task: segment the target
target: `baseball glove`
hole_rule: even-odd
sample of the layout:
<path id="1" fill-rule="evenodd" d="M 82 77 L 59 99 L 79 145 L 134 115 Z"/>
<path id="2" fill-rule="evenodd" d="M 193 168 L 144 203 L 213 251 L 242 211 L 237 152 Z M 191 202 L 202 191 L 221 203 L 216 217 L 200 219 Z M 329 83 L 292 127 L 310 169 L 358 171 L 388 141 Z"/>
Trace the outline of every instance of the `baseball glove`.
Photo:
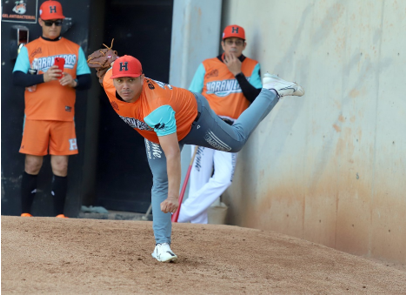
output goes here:
<path id="1" fill-rule="evenodd" d="M 95 68 L 96 70 L 96 74 L 99 79 L 99 83 L 103 86 L 103 80 L 104 76 L 107 71 L 111 66 L 111 63 L 115 61 L 118 57 L 118 52 L 112 49 L 114 39 L 113 37 L 110 48 L 107 45 L 103 44 L 106 48 L 101 49 L 97 50 L 88 56 L 87 63 L 90 68 Z"/>

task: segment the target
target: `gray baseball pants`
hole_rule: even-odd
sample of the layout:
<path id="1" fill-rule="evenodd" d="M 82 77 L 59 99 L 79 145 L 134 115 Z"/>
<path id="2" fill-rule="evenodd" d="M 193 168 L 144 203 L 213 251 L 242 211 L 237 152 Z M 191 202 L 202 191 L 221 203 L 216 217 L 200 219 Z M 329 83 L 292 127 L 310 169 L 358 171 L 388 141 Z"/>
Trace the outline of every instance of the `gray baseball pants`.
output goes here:
<path id="1" fill-rule="evenodd" d="M 222 120 L 210 107 L 205 97 L 200 94 L 194 93 L 198 104 L 198 110 L 199 114 L 193 123 L 191 130 L 187 136 L 179 142 L 180 149 L 182 150 L 184 144 L 192 144 L 229 152 L 236 152 L 240 151 L 253 131 L 258 125 L 269 113 L 279 100 L 275 92 L 265 89 L 263 89 L 254 101 L 240 116 L 233 125 L 229 125 Z M 153 218 L 153 227 L 156 243 L 171 243 L 171 213 L 163 213 L 160 208 L 160 204 L 167 198 L 168 190 L 168 179 L 166 161 L 165 155 L 159 144 L 153 143 L 145 139 L 146 152 L 150 168 L 153 175 L 153 184 L 151 192 L 151 198 Z"/>

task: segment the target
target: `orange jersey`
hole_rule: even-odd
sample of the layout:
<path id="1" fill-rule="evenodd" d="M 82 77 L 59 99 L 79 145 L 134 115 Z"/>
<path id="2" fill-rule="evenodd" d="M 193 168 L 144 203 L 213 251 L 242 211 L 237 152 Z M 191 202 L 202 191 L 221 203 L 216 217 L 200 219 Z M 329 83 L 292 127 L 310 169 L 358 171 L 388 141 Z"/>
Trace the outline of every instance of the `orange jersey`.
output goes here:
<path id="1" fill-rule="evenodd" d="M 74 108 L 76 97 L 75 89 L 68 86 L 61 86 L 58 80 L 45 83 L 38 84 L 35 92 L 25 91 L 25 114 L 27 119 L 34 120 L 74 121 Z M 49 41 L 39 38 L 25 45 L 28 52 L 29 64 L 34 68 L 38 70 L 38 74 L 42 74 L 48 70 L 54 63 L 54 57 L 61 57 L 65 58 L 65 63 L 64 72 L 69 73 L 75 80 L 77 73 L 78 58 L 80 46 L 77 44 L 64 38 L 57 41 Z"/>
<path id="2" fill-rule="evenodd" d="M 205 96 L 214 112 L 221 117 L 225 117 L 233 119 L 237 119 L 244 110 L 248 107 L 250 103 L 245 97 L 236 79 L 225 64 L 217 58 L 205 59 L 198 69 L 193 80 L 189 90 L 196 92 L 200 92 Z M 255 60 L 245 57 L 241 65 L 242 72 L 253 86 L 260 89 L 262 86 L 259 74 L 259 63 Z"/>
<path id="3" fill-rule="evenodd" d="M 140 96 L 134 103 L 128 103 L 116 97 L 116 91 L 111 78 L 112 71 L 110 69 L 105 75 L 103 82 L 103 87 L 113 108 L 120 117 L 125 122 L 138 132 L 145 138 L 150 141 L 155 143 L 159 143 L 156 129 L 152 126 L 148 125 L 144 120 L 153 112 L 163 106 L 170 106 L 175 113 L 176 127 L 177 136 L 179 141 L 183 139 L 190 132 L 192 124 L 197 115 L 197 102 L 194 94 L 187 90 L 159 82 L 146 77 L 144 80 L 142 91 Z M 157 128 L 160 126 L 154 126 Z"/>

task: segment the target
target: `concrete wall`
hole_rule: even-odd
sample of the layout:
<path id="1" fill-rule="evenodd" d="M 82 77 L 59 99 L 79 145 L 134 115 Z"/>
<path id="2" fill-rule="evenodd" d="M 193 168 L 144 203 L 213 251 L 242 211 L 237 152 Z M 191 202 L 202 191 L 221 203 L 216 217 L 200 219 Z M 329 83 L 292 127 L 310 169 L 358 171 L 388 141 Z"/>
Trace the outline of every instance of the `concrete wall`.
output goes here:
<path id="1" fill-rule="evenodd" d="M 174 0 L 171 50 L 170 73 L 169 83 L 178 87 L 188 88 L 199 65 L 205 59 L 218 55 L 218 49 L 220 45 L 221 33 L 220 29 L 222 0 L 207 0 L 203 1 L 189 0 Z"/>
<path id="2" fill-rule="evenodd" d="M 169 83 L 178 87 L 188 88 L 199 65 L 204 59 L 213 57 L 218 55 L 219 51 L 221 36 L 221 18 L 222 0 L 207 0 L 203 1 L 195 0 L 174 0 L 171 49 L 170 70 Z M 181 191 L 191 157 L 191 146 L 185 145 L 181 154 L 182 165 L 181 186 Z M 184 201 L 188 196 L 188 185 L 184 197 Z"/>
<path id="3" fill-rule="evenodd" d="M 272 0 L 224 0 L 222 26 L 235 23 L 245 27 L 248 45 L 245 54 L 260 61 L 263 74 L 267 71 L 298 82 L 307 90 L 303 98 L 284 98 L 256 130 L 239 156 L 234 183 L 226 193 L 225 200 L 229 207 L 228 222 L 242 226 L 272 230 L 323 244 L 350 253 L 406 264 L 406 102 L 404 89 L 406 82 L 406 1 L 378 1 L 356 0 L 352 1 L 292 0 L 280 1 Z"/>

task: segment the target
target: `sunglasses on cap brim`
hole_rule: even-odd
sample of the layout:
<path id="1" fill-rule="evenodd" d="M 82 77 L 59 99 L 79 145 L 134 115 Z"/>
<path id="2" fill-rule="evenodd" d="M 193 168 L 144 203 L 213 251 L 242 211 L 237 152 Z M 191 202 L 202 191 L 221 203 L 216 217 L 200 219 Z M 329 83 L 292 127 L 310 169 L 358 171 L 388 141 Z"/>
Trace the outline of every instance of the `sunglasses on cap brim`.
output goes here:
<path id="1" fill-rule="evenodd" d="M 53 26 L 51 25 L 55 24 L 55 26 L 61 26 L 63 22 L 63 20 L 43 20 L 43 21 L 46 27 L 47 26 Z"/>

